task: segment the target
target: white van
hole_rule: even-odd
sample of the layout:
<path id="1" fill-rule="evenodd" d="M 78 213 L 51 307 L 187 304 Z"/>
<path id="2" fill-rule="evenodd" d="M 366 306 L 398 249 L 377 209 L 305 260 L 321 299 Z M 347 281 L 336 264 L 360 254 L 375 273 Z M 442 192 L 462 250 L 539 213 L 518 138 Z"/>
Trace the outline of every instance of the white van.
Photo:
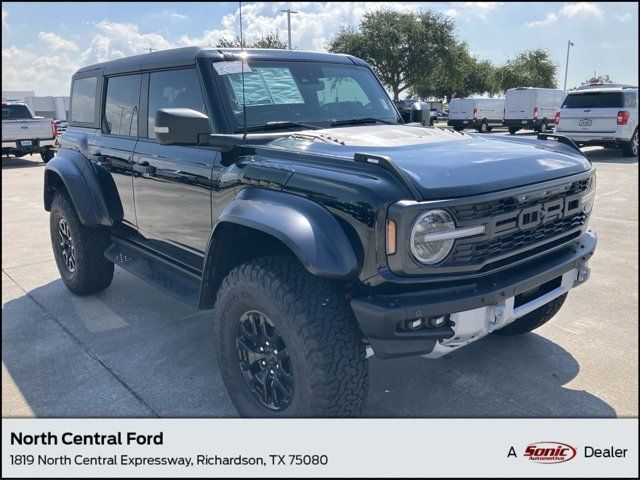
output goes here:
<path id="1" fill-rule="evenodd" d="M 523 128 L 533 129 L 538 132 L 544 133 L 551 129 L 553 124 L 555 114 L 559 109 L 566 95 L 565 91 L 557 89 L 522 87 L 507 90 L 505 102 L 504 119 L 504 126 L 508 127 L 509 133 L 514 134 L 519 130 Z"/>
<path id="2" fill-rule="evenodd" d="M 638 88 L 624 88 L 606 88 L 579 90 L 568 93 L 555 119 L 555 133 L 565 136 L 579 145 L 599 145 L 607 147 L 621 148 L 624 155 L 638 157 Z"/>
<path id="3" fill-rule="evenodd" d="M 489 131 L 495 126 L 502 126 L 503 112 L 505 103 L 505 99 L 483 98 L 453 98 L 449 103 L 449 118 L 447 124 L 453 127 L 456 131 L 460 131 L 466 128 L 476 128 L 478 132 L 485 133 Z"/>

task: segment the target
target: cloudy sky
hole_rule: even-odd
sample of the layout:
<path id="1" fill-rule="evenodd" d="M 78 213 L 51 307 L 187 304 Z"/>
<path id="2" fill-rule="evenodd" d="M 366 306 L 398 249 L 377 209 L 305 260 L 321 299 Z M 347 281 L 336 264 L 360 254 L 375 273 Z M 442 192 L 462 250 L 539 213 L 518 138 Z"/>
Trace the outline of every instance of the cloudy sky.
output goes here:
<path id="1" fill-rule="evenodd" d="M 286 14 L 279 11 L 286 7 L 301 12 L 292 16 L 293 47 L 305 50 L 324 50 L 327 42 L 341 25 L 357 25 L 364 12 L 384 7 L 405 11 L 428 7 L 455 19 L 459 38 L 468 42 L 473 53 L 498 65 L 521 50 L 546 47 L 559 66 L 559 86 L 563 82 L 567 40 L 573 40 L 568 80 L 569 87 L 579 84 L 595 72 L 609 74 L 615 81 L 638 84 L 638 3 L 509 3 L 493 2 L 471 3 L 452 2 L 420 3 L 342 3 L 296 2 L 246 3 L 242 4 L 246 39 L 253 39 L 268 32 L 278 31 L 281 39 L 286 41 Z M 80 66 L 143 52 L 149 48 L 162 49 L 188 45 L 213 45 L 221 35 L 232 36 L 238 33 L 238 2 L 214 3 L 74 3 L 54 2 L 44 3 L 2 2 L 2 90 L 33 90 L 39 95 L 68 95 L 70 75 Z"/>

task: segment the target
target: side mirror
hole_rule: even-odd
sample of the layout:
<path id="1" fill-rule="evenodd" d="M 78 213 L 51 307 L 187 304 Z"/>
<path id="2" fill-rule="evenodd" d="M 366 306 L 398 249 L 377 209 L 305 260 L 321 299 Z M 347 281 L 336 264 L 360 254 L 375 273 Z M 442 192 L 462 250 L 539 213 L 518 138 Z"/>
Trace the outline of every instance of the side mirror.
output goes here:
<path id="1" fill-rule="evenodd" d="M 184 108 L 167 108 L 165 109 L 160 109 L 156 112 L 154 130 L 156 139 L 159 144 L 166 145 L 179 145 L 190 146 L 200 144 L 199 136 L 203 134 L 207 136 L 211 134 L 211 128 L 208 116 L 195 110 Z"/>

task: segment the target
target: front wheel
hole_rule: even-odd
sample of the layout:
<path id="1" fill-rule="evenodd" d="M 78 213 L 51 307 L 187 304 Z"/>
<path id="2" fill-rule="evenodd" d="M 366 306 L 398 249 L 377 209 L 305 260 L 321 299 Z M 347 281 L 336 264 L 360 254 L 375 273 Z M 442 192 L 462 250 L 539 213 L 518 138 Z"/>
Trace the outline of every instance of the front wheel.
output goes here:
<path id="1" fill-rule="evenodd" d="M 622 146 L 622 151 L 625 156 L 632 157 L 638 157 L 638 129 L 636 129 L 632 136 L 630 141 Z"/>
<path id="2" fill-rule="evenodd" d="M 368 388 L 368 369 L 362 336 L 348 302 L 337 284 L 311 275 L 290 255 L 264 257 L 250 261 L 231 271 L 224 280 L 218 292 L 213 314 L 218 360 L 223 380 L 233 403 L 241 415 L 247 417 L 350 417 L 359 415 L 365 402 Z"/>
<path id="3" fill-rule="evenodd" d="M 495 334 L 506 336 L 518 335 L 530 332 L 538 328 L 548 322 L 560 310 L 567 297 L 566 293 L 539 308 L 529 313 L 498 330 L 494 331 Z"/>
<path id="4" fill-rule="evenodd" d="M 111 243 L 108 232 L 100 229 L 87 227 L 82 224 L 69 197 L 62 193 L 57 193 L 52 201 L 50 216 L 50 234 L 55 259 L 61 278 L 69 290 L 78 295 L 87 295 L 95 293 L 108 287 L 112 280 L 115 266 L 104 257 L 104 252 Z"/>

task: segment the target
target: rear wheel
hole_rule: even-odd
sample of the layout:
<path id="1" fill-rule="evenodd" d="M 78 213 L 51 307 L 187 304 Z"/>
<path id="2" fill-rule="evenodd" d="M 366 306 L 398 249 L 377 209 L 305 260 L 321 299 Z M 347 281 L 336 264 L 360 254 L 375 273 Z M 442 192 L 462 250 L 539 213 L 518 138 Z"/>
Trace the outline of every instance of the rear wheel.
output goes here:
<path id="1" fill-rule="evenodd" d="M 309 274 L 294 257 L 279 255 L 252 260 L 232 270 L 224 280 L 218 292 L 213 315 L 218 360 L 223 379 L 232 401 L 241 415 L 248 417 L 349 417 L 359 415 L 366 399 L 368 384 L 368 369 L 362 336 L 348 302 L 336 283 Z"/>
<path id="2" fill-rule="evenodd" d="M 539 128 L 539 133 L 547 133 L 548 125 L 546 120 L 543 120 L 543 121 L 540 127 Z"/>
<path id="3" fill-rule="evenodd" d="M 464 127 L 454 127 L 454 129 L 456 132 L 460 132 L 465 129 L 464 128 Z"/>
<path id="4" fill-rule="evenodd" d="M 44 163 L 48 163 L 55 155 L 55 152 L 51 149 L 46 149 L 40 152 L 40 154 L 41 158 Z"/>
<path id="5" fill-rule="evenodd" d="M 507 336 L 514 335 L 518 335 L 533 331 L 548 322 L 560 310 L 567 297 L 566 293 L 537 309 L 512 322 L 508 325 L 498 330 L 494 331 L 495 334 Z"/>
<path id="6" fill-rule="evenodd" d="M 509 130 L 509 134 L 514 135 L 519 129 L 520 128 L 513 127 L 509 127 L 508 132 Z"/>
<path id="7" fill-rule="evenodd" d="M 488 123 L 486 119 L 483 119 L 479 127 L 478 128 L 478 132 L 481 133 L 487 133 L 488 131 Z"/>
<path id="8" fill-rule="evenodd" d="M 622 146 L 622 151 L 625 156 L 634 157 L 638 157 L 638 129 L 636 129 L 632 136 L 630 141 Z"/>
<path id="9" fill-rule="evenodd" d="M 108 287 L 112 280 L 115 266 L 104 257 L 104 253 L 111 243 L 108 232 L 100 229 L 86 227 L 80 221 L 73 205 L 68 196 L 58 192 L 52 201 L 50 216 L 50 234 L 55 259 L 61 278 L 69 290 L 78 295 L 86 295 L 95 293 Z"/>

